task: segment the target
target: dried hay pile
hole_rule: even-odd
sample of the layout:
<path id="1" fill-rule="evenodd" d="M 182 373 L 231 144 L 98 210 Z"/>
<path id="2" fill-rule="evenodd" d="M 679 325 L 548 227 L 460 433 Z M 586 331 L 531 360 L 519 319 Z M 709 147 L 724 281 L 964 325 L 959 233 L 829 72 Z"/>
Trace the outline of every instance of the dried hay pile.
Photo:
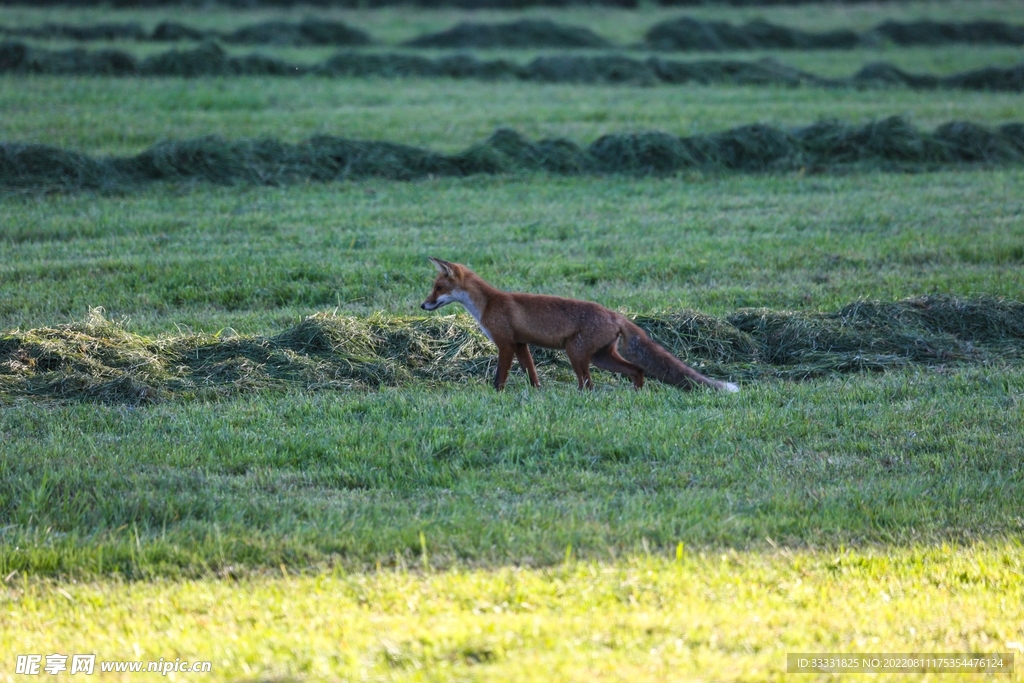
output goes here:
<path id="1" fill-rule="evenodd" d="M 320 136 L 295 144 L 269 139 L 227 140 L 217 137 L 161 142 L 133 157 L 98 158 L 41 144 L 0 143 L 0 189 L 122 189 L 154 181 L 275 184 L 314 181 L 323 182 L 375 177 L 408 181 L 429 176 L 460 176 L 541 171 L 562 174 L 612 173 L 665 175 L 687 170 L 761 172 L 803 169 L 930 169 L 952 164 L 1018 164 L 1024 162 L 1024 124 L 1011 123 L 994 130 L 968 122 L 950 122 L 926 134 L 901 118 L 895 117 L 856 126 L 832 120 L 790 130 L 756 123 L 719 133 L 681 137 L 659 132 L 619 133 L 602 136 L 585 148 L 563 139 L 528 140 L 512 130 L 500 129 L 485 141 L 453 155 L 394 143 Z"/>
<path id="2" fill-rule="evenodd" d="M 903 46 L 923 45 L 932 46 L 960 43 L 1004 45 L 1024 45 L 1024 26 L 1014 25 L 999 21 L 936 22 L 932 21 L 886 21 L 861 34 L 848 30 L 836 30 L 817 33 L 804 31 L 757 20 L 740 25 L 719 21 L 710 21 L 684 16 L 653 25 L 645 35 L 645 43 L 650 49 L 690 51 L 727 51 L 761 49 L 786 49 L 801 50 L 824 49 L 848 49 L 864 46 L 872 46 L 888 42 Z"/>
<path id="3" fill-rule="evenodd" d="M 302 46 L 323 45 L 346 46 L 366 45 L 372 42 L 370 36 L 365 32 L 338 21 L 315 19 L 307 19 L 300 22 L 273 21 L 243 26 L 231 32 L 201 29 L 174 21 L 162 21 L 151 31 L 147 31 L 138 23 L 59 24 L 49 23 L 34 27 L 0 27 L 0 34 L 15 38 L 52 39 L 74 40 L 79 41 L 116 40 L 151 41 L 163 42 L 187 40 L 196 41 L 218 39 L 229 43 Z"/>
<path id="4" fill-rule="evenodd" d="M 319 63 L 292 63 L 278 57 L 255 53 L 239 56 L 228 54 L 216 43 L 207 41 L 192 49 L 168 51 L 140 58 L 122 50 L 108 49 L 89 51 L 84 49 L 48 50 L 17 42 L 0 42 L 0 73 L 99 76 L 185 77 L 234 76 L 278 76 L 447 78 L 489 80 L 512 80 L 554 83 L 596 83 L 641 85 L 698 83 L 709 84 L 811 86 L 835 88 L 904 87 L 915 89 L 949 89 L 1024 92 L 1024 62 L 1010 67 L 992 66 L 944 76 L 908 73 L 886 62 L 872 63 L 847 78 L 823 77 L 787 66 L 769 57 L 753 61 L 729 60 L 676 61 L 655 57 L 640 59 L 614 54 L 586 56 L 568 54 L 539 56 L 524 65 L 504 59 L 482 59 L 466 53 L 431 58 L 407 53 L 383 53 L 352 50 L 339 52 Z"/>
<path id="5" fill-rule="evenodd" d="M 727 22 L 702 20 L 689 17 L 681 17 L 657 24 L 646 32 L 645 41 L 648 47 L 659 50 L 726 51 L 756 49 L 850 49 L 860 44 L 861 39 L 854 31 L 842 30 L 821 33 L 812 33 L 776 25 L 760 20 L 737 26 Z"/>
<path id="6" fill-rule="evenodd" d="M 96 309 L 84 323 L 6 333 L 0 337 L 0 395 L 121 404 L 145 404 L 167 399 L 214 398 L 246 392 L 295 388 L 306 390 L 369 388 L 424 382 L 432 383 L 484 381 L 494 372 L 494 350 L 467 315 L 409 318 L 377 316 L 363 319 L 320 313 L 273 337 L 199 334 L 154 339 L 132 334 Z M 687 311 L 635 317 L 636 322 L 673 353 L 711 375 L 749 381 L 777 378 L 797 380 L 837 373 L 898 368 L 912 364 L 939 366 L 948 364 L 1021 362 L 1024 337 L 1024 304 L 992 298 L 964 299 L 945 296 L 930 296 L 894 302 L 859 301 L 833 313 L 744 310 L 722 319 Z M 563 353 L 541 352 L 534 355 L 545 380 L 564 379 L 570 374 Z"/>
<path id="7" fill-rule="evenodd" d="M 610 42 L 584 27 L 568 26 L 541 19 L 524 19 L 502 24 L 489 24 L 464 22 L 444 31 L 419 36 L 404 43 L 407 47 L 426 48 L 600 48 L 612 47 Z"/>

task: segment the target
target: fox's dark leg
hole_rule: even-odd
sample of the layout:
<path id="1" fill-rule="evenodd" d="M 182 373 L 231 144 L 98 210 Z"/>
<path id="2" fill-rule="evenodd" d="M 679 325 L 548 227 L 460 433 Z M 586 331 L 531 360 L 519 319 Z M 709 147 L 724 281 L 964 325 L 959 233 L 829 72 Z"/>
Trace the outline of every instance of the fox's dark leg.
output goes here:
<path id="1" fill-rule="evenodd" d="M 499 391 L 504 389 L 515 353 L 515 346 L 499 346 L 498 364 L 494 382 L 495 389 Z"/>
<path id="2" fill-rule="evenodd" d="M 633 381 L 634 387 L 637 390 L 641 389 L 644 383 L 644 374 L 641 368 L 627 361 L 619 355 L 614 343 L 596 352 L 592 359 L 594 365 L 605 370 L 622 374 L 628 377 Z"/>
<path id="3" fill-rule="evenodd" d="M 583 345 L 571 341 L 566 347 L 566 351 L 571 365 L 577 377 L 579 389 L 593 389 L 594 386 L 590 376 L 589 369 L 591 360 L 589 352 L 580 347 Z"/>
<path id="4" fill-rule="evenodd" d="M 530 382 L 534 388 L 539 388 L 540 385 L 533 359 L 528 345 L 524 343 L 516 345 L 515 355 L 518 360 L 521 367 L 525 369 L 529 377 Z"/>

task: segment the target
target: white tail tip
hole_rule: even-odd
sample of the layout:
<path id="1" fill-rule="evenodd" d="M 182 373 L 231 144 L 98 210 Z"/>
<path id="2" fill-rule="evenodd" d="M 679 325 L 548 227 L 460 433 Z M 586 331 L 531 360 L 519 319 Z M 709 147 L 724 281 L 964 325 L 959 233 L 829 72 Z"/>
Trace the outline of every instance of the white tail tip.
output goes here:
<path id="1" fill-rule="evenodd" d="M 740 391 L 740 388 L 736 384 L 728 382 L 723 382 L 721 389 L 724 391 L 731 393 L 736 393 Z"/>

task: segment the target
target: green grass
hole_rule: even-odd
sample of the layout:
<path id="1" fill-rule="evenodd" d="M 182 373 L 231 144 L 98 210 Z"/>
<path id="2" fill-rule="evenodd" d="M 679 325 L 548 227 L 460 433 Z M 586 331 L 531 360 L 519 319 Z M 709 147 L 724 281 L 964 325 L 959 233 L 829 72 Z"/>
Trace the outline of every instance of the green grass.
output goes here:
<path id="1" fill-rule="evenodd" d="M 510 394 L 497 397 L 479 378 L 468 385 L 361 393 L 269 393 L 223 402 L 174 402 L 140 411 L 89 405 L 49 406 L 8 399 L 4 415 L 4 517 L 11 520 L 0 573 L 186 575 L 224 566 L 307 566 L 325 562 L 366 564 L 416 554 L 421 530 L 428 529 L 438 562 L 552 562 L 571 544 L 585 555 L 604 559 L 684 541 L 701 547 L 758 545 L 766 535 L 790 546 L 914 542 L 1013 536 L 1019 533 L 1021 376 L 1016 366 L 855 376 L 805 384 L 753 383 L 737 398 L 654 388 L 637 396 L 613 381 L 595 396 L 579 396 L 563 376 L 538 395 L 525 392 L 520 378 Z M 542 177 L 245 189 L 157 189 L 123 197 L 81 195 L 13 198 L 4 203 L 4 326 L 25 328 L 83 315 L 86 305 L 107 305 L 110 316 L 130 316 L 129 330 L 166 335 L 179 326 L 267 333 L 319 308 L 410 314 L 425 294 L 433 273 L 422 256 L 434 252 L 471 263 L 489 278 L 508 287 L 586 297 L 641 312 L 687 307 L 720 314 L 744 305 L 811 309 L 836 307 L 858 297 L 895 298 L 932 291 L 1021 297 L 1019 171 L 975 171 L 943 174 L 563 180 Z"/>
<path id="2" fill-rule="evenodd" d="M 530 392 L 517 369 L 505 394 L 494 393 L 478 372 L 460 381 L 406 382 L 376 390 L 269 384 L 142 405 L 32 399 L 0 390 L 0 621 L 1 679 L 14 667 L 13 653 L 95 652 L 103 659 L 212 659 L 212 680 L 356 679 L 411 680 L 757 680 L 785 678 L 785 652 L 1016 651 L 1021 656 L 1024 373 L 1017 351 L 968 365 L 914 365 L 886 373 L 831 374 L 808 381 L 746 380 L 740 394 L 685 393 L 652 383 L 640 393 L 597 371 L 598 391 L 578 394 L 564 366 L 547 366 L 544 389 Z M 86 318 L 93 305 L 149 340 L 197 335 L 277 335 L 318 310 L 359 317 L 417 315 L 433 275 L 427 253 L 468 263 L 502 287 L 586 298 L 642 315 L 693 309 L 719 317 L 750 305 L 809 314 L 860 301 L 938 294 L 1023 300 L 1024 171 L 988 168 L 913 175 L 881 173 L 556 178 L 532 175 L 270 187 L 158 185 L 127 194 L 7 194 L 0 199 L 0 337 Z M 795 126 L 828 116 L 857 122 L 904 112 L 925 129 L 957 117 L 991 125 L 1020 118 L 1019 95 L 718 88 L 639 88 L 327 79 L 78 79 L 0 78 L 0 139 L 60 145 L 98 154 L 137 152 L 161 138 L 269 136 L 295 141 L 320 132 L 459 150 L 501 126 L 588 142 L 605 132 L 652 128 L 688 135 L 761 120 Z M 988 16 L 1018 21 L 1016 2 L 887 4 L 885 16 Z M 763 12 L 779 23 L 875 23 L 878 5 L 830 5 Z M 397 38 L 456 14 L 349 13 L 354 24 Z M 649 14 L 572 10 L 565 20 L 592 16 L 622 40 Z M 54 15 L 4 8 L 0 21 L 50 19 Z M 181 19 L 230 23 L 257 16 L 214 13 Z M 107 11 L 66 16 L 157 17 Z M 0 387 L 10 387 L 16 369 L 4 366 Z"/>
<path id="3" fill-rule="evenodd" d="M 436 567 L 453 564 L 552 563 L 571 545 L 582 556 L 608 560 L 653 547 L 662 552 L 681 541 L 697 547 L 764 547 L 766 538 L 789 547 L 875 543 L 910 544 L 1019 535 L 1024 479 L 1020 467 L 1023 375 L 1018 367 L 991 368 L 861 375 L 806 384 L 760 382 L 747 384 L 739 396 L 684 392 L 658 385 L 637 394 L 601 375 L 602 390 L 588 396 L 565 381 L 532 393 L 517 373 L 508 392 L 499 396 L 482 381 L 444 388 L 408 387 L 369 392 L 263 394 L 224 402 L 177 402 L 139 410 L 85 404 L 48 407 L 10 400 L 0 419 L 6 454 L 0 472 L 0 509 L 8 522 L 0 552 L 0 571 L 89 576 L 114 572 L 132 578 L 286 566 L 302 568 L 327 562 L 356 567 L 412 559 L 421 552 L 419 534 L 426 533 Z"/>
<path id="4" fill-rule="evenodd" d="M 41 583 L 13 578 L 0 598 L 6 629 L 0 632 L 0 649 L 12 653 L 96 653 L 99 659 L 212 661 L 212 672 L 191 677 L 202 681 L 327 679 L 522 681 L 545 680 L 658 681 L 671 680 L 786 681 L 786 652 L 1015 652 L 1017 673 L 996 680 L 1021 680 L 1024 553 L 1018 543 L 999 543 L 915 549 L 699 553 L 689 550 L 603 563 L 573 561 L 545 570 L 523 569 L 421 571 L 430 561 L 429 535 L 426 556 L 410 561 L 411 570 L 266 576 L 236 581 Z M 978 681 L 978 674 L 942 674 L 941 681 Z M 104 680 L 138 680 L 138 674 L 106 674 Z M 871 680 L 907 680 L 908 675 L 882 674 Z M 833 675 L 799 675 L 800 680 L 835 680 Z"/>
<path id="5" fill-rule="evenodd" d="M 5 115 L 0 123 L 0 139 L 44 143 L 92 153 L 135 154 L 158 140 L 220 135 L 231 138 L 268 136 L 294 142 L 321 133 L 353 138 L 380 139 L 454 152 L 485 138 L 500 126 L 513 127 L 530 138 L 565 137 L 586 144 L 609 132 L 654 129 L 681 135 L 717 131 L 758 121 L 794 126 L 832 117 L 859 123 L 902 113 L 925 130 L 954 119 L 992 125 L 1021 119 L 1018 93 L 917 92 L 894 89 L 856 91 L 813 88 L 584 86 L 430 80 L 234 78 L 190 79 L 116 79 L 0 76 L 0 101 L 5 102 Z"/>
<path id="6" fill-rule="evenodd" d="M 402 142 L 454 153 L 505 125 L 533 138 L 557 136 L 587 144 L 604 133 L 653 129 L 684 135 L 758 122 L 797 126 L 832 117 L 858 123 L 902 113 L 927 130 L 952 119 L 992 125 L 1020 119 L 1019 94 L 1009 93 L 887 90 L 825 90 L 818 88 L 577 86 L 479 82 L 358 79 L 215 78 L 198 80 L 168 79 L 26 78 L 0 77 L 0 139 L 43 142 L 91 153 L 134 154 L 161 138 L 185 138 L 216 134 L 228 137 L 279 137 L 293 142 L 318 133 Z"/>
<path id="7" fill-rule="evenodd" d="M 951 172 L 919 175 L 859 174 L 840 177 L 693 177 L 669 179 L 519 177 L 391 183 L 381 181 L 273 188 L 197 188 L 159 187 L 121 197 L 80 195 L 11 198 L 0 204 L 0 328 L 30 328 L 83 319 L 91 306 L 104 306 L 110 319 L 131 318 L 130 331 L 169 335 L 178 325 L 213 333 L 226 326 L 250 335 L 294 325 L 311 312 L 416 314 L 433 278 L 427 254 L 467 263 L 500 287 L 591 299 L 637 313 L 689 308 L 720 316 L 750 306 L 778 309 L 834 310 L 859 298 L 892 300 L 936 292 L 962 296 L 991 295 L 1023 299 L 1022 261 L 1024 172 L 1009 170 Z"/>

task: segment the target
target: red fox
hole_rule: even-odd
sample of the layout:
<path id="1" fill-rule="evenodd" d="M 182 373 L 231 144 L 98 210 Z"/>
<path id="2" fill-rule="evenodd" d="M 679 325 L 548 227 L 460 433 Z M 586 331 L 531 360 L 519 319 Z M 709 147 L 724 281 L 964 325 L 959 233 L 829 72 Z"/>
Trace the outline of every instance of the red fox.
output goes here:
<path id="1" fill-rule="evenodd" d="M 466 266 L 428 256 L 439 272 L 432 289 L 420 308 L 431 311 L 454 302 L 461 303 L 477 321 L 483 332 L 498 348 L 498 365 L 494 381 L 496 390 L 503 390 L 514 356 L 526 371 L 533 387 L 541 386 L 528 344 L 565 350 L 577 378 L 579 388 L 593 389 L 590 364 L 629 377 L 637 390 L 643 387 L 645 372 L 663 382 L 689 390 L 698 383 L 721 391 L 738 392 L 738 385 L 708 378 L 689 367 L 648 337 L 646 333 L 623 315 L 594 303 L 552 296 L 505 292 L 490 285 Z M 621 338 L 624 359 L 617 348 Z"/>

